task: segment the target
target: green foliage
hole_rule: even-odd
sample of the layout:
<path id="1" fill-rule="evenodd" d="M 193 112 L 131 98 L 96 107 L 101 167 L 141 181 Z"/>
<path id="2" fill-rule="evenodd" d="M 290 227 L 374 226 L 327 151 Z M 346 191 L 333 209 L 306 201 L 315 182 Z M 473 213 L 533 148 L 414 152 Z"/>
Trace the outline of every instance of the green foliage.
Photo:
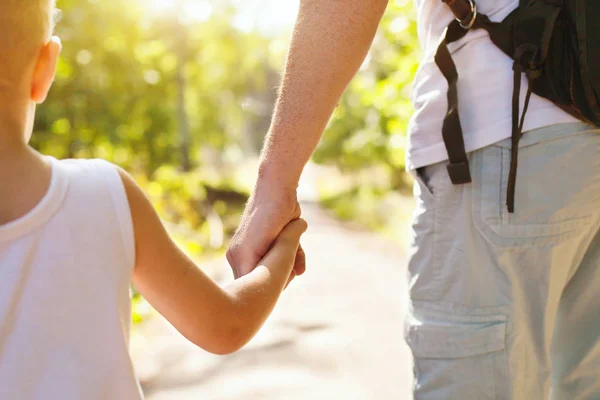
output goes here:
<path id="1" fill-rule="evenodd" d="M 338 219 L 352 223 L 362 228 L 381 232 L 389 236 L 405 247 L 409 244 L 409 228 L 415 201 L 409 193 L 412 179 L 409 174 L 399 174 L 401 181 L 397 190 L 390 190 L 391 175 L 389 167 L 379 164 L 353 173 L 342 173 L 336 168 L 323 168 L 317 181 L 317 187 L 320 198 L 320 203 Z"/>
<path id="2" fill-rule="evenodd" d="M 256 34 L 240 32 L 232 26 L 233 10 L 225 4 L 215 3 L 211 17 L 203 22 L 184 22 L 178 14 L 154 15 L 146 10 L 143 0 L 125 2 L 114 0 L 93 1 L 75 0 L 61 0 L 62 17 L 56 32 L 63 39 L 64 47 L 55 84 L 48 101 L 38 112 L 33 144 L 44 152 L 61 157 L 103 157 L 129 168 L 139 168 L 149 175 L 163 164 L 183 165 L 186 157 L 190 158 L 192 168 L 206 163 L 209 156 L 222 157 L 229 146 L 242 146 L 249 127 L 266 117 L 244 109 L 242 105 L 272 89 L 274 72 L 269 63 L 269 40 Z"/>

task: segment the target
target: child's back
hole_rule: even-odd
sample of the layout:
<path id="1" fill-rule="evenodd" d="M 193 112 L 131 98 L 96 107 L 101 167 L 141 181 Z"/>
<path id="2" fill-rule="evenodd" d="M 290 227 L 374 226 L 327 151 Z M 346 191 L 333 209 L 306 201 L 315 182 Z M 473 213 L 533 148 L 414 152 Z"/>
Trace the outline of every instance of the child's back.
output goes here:
<path id="1" fill-rule="evenodd" d="M 47 194 L 37 206 L 22 218 L 0 227 L 0 382 L 0 399 L 130 399 L 141 398 L 128 352 L 130 316 L 130 298 L 129 293 L 135 254 L 133 229 L 127 197 L 120 178 L 115 167 L 103 161 L 60 161 L 48 159 L 52 167 L 51 183 Z"/>

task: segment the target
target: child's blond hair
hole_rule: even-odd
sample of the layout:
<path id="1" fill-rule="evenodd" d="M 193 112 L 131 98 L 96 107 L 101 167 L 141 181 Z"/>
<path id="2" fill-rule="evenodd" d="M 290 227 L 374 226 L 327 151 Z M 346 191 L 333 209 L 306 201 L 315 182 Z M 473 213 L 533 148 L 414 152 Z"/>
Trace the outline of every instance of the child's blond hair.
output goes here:
<path id="1" fill-rule="evenodd" d="M 55 0 L 0 0 L 0 75 L 0 79 L 18 79 L 35 57 L 41 48 L 50 38 L 54 29 L 55 7 Z"/>

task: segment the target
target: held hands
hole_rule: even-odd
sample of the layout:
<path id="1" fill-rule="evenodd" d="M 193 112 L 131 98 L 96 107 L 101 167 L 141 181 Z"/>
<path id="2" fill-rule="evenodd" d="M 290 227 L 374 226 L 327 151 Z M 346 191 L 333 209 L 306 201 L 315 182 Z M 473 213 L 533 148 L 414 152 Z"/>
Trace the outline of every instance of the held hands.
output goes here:
<path id="1" fill-rule="evenodd" d="M 270 269 L 276 269 L 278 273 L 284 274 L 282 278 L 287 279 L 286 288 L 295 276 L 293 269 L 300 244 L 300 239 L 302 235 L 306 230 L 308 226 L 306 222 L 302 219 L 296 219 L 288 224 L 277 238 L 270 249 L 258 265 L 263 265 Z"/>
<path id="2" fill-rule="evenodd" d="M 236 279 L 246 275 L 254 269 L 269 250 L 275 241 L 290 222 L 300 218 L 301 212 L 295 191 L 286 191 L 277 188 L 273 189 L 259 186 L 252 195 L 248 203 L 239 228 L 232 240 L 227 253 L 227 258 L 233 270 Z M 305 255 L 302 247 L 298 246 L 295 254 L 294 265 L 289 281 L 305 272 Z"/>

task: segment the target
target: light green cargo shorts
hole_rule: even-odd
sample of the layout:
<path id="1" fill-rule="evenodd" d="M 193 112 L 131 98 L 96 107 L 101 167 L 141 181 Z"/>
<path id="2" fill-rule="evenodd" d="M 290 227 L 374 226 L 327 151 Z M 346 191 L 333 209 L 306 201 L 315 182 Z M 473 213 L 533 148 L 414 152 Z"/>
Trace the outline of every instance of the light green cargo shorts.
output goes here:
<path id="1" fill-rule="evenodd" d="M 600 132 L 584 124 L 562 124 L 525 133 L 520 146 L 515 214 L 509 214 L 505 206 L 510 157 L 510 139 L 472 153 L 469 158 L 474 182 L 467 185 L 451 185 L 444 163 L 420 169 L 416 175 L 415 190 L 418 202 L 413 223 L 414 235 L 409 265 L 412 311 L 408 319 L 408 341 L 414 355 L 416 376 L 414 396 L 416 400 L 477 400 L 600 399 Z"/>

